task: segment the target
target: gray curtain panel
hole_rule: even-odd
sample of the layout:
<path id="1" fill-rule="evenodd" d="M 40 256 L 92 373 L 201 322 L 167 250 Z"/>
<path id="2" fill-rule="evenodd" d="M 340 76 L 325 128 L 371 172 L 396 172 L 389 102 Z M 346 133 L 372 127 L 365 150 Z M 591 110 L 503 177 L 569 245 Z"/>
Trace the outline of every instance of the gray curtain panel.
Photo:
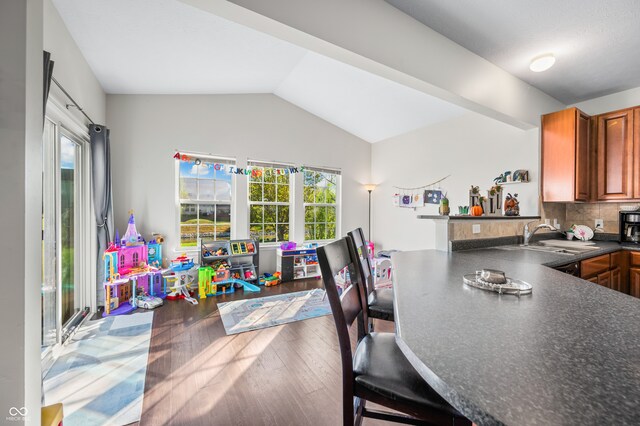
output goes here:
<path id="1" fill-rule="evenodd" d="M 49 94 L 54 65 L 54 61 L 50 60 L 51 56 L 50 52 L 43 51 L 43 118 L 46 112 L 46 106 Z"/>
<path id="2" fill-rule="evenodd" d="M 109 129 L 102 125 L 92 125 L 89 126 L 91 146 L 92 168 L 92 184 L 94 208 L 95 212 L 97 239 L 97 252 L 96 267 L 97 275 L 96 279 L 97 293 L 97 306 L 104 306 L 104 291 L 103 287 L 104 277 L 104 268 L 102 257 L 104 251 L 112 240 L 113 236 L 113 215 L 111 179 Z"/>

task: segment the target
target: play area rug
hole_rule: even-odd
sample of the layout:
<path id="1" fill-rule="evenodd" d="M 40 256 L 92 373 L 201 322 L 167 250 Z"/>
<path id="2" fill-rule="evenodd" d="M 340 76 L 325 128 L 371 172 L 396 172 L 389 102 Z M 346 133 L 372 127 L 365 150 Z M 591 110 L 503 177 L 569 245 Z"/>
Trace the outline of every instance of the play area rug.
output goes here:
<path id="1" fill-rule="evenodd" d="M 125 425 L 140 420 L 153 316 L 153 312 L 141 312 L 128 315 L 109 317 L 85 323 L 65 347 L 45 378 L 44 383 L 45 405 L 63 402 L 65 426 L 84 425 L 82 426 Z"/>
<path id="2" fill-rule="evenodd" d="M 217 304 L 226 333 L 230 335 L 279 325 L 331 314 L 331 310 L 328 299 L 325 295 L 324 289 L 313 289 L 315 290 L 304 291 L 266 297 L 234 301 Z"/>

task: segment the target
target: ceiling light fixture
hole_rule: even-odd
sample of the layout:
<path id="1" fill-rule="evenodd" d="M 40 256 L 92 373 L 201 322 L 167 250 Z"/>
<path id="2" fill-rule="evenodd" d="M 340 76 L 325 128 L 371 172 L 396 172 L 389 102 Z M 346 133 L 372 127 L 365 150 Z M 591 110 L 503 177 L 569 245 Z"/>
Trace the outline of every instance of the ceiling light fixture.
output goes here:
<path id="1" fill-rule="evenodd" d="M 556 60 L 554 55 L 550 53 L 536 57 L 532 60 L 529 67 L 531 71 L 536 72 L 542 72 L 547 70 L 553 66 Z"/>

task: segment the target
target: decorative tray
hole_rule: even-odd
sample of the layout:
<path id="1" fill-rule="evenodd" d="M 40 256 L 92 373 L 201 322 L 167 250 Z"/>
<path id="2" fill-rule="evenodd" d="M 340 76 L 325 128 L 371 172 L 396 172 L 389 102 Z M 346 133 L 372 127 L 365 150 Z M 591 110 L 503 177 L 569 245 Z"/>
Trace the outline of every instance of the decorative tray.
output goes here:
<path id="1" fill-rule="evenodd" d="M 498 284 L 499 283 L 493 283 L 483 280 L 481 276 L 481 271 L 471 274 L 463 275 L 463 282 L 467 285 L 487 291 L 492 291 L 501 294 L 512 294 L 518 296 L 530 294 L 532 293 L 532 286 L 529 284 L 523 281 L 506 277 L 506 282 Z"/>

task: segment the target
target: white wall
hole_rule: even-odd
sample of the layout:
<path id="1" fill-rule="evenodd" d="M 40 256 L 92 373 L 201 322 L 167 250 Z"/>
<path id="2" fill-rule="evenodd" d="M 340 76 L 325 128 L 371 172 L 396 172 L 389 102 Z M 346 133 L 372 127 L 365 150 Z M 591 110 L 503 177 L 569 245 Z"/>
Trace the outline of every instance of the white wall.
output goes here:
<path id="1" fill-rule="evenodd" d="M 43 44 L 45 49 L 51 53 L 51 59 L 55 62 L 53 75 L 62 85 L 65 89 L 95 122 L 99 124 L 105 124 L 106 114 L 106 95 L 97 79 L 67 29 L 62 19 L 51 0 L 44 0 Z M 49 95 L 64 104 L 70 103 L 53 83 Z M 83 123 L 88 124 L 86 118 L 73 108 L 69 110 L 73 116 Z"/>
<path id="2" fill-rule="evenodd" d="M 580 109 L 590 115 L 595 115 L 603 113 L 636 106 L 640 105 L 640 87 L 596 98 L 571 105 Z"/>
<path id="3" fill-rule="evenodd" d="M 172 157 L 176 149 L 237 158 L 238 167 L 245 166 L 247 159 L 281 161 L 299 165 L 336 167 L 342 169 L 342 234 L 356 227 L 367 225 L 367 194 L 362 185 L 370 180 L 371 145 L 271 94 L 250 95 L 107 95 L 107 120 L 111 129 L 114 212 L 117 227 L 124 233 L 128 210 L 134 208 L 139 231 L 148 237 L 151 232 L 162 232 L 168 236 L 165 250 L 166 256 L 174 256 L 173 250 L 179 244 L 175 200 L 175 161 Z M 247 208 L 237 208 L 238 238 L 245 238 L 248 232 Z M 275 269 L 275 251 L 262 251 L 261 268 L 266 271 Z M 246 177 L 237 177 L 236 200 L 247 199 Z M 295 235 L 297 241 L 301 242 L 304 230 L 298 229 Z"/>
<path id="4" fill-rule="evenodd" d="M 0 201 L 0 236 L 0 266 L 5 297 L 0 298 L 0 331 L 4 340 L 0 358 L 0 417 L 2 424 L 40 424 L 40 332 L 41 328 L 40 289 L 41 242 L 42 168 L 42 3 L 36 0 L 0 2 L 0 105 Z M 11 421 L 10 407 L 25 408 L 29 411 L 26 420 Z"/>
<path id="5" fill-rule="evenodd" d="M 471 185 L 479 185 L 483 193 L 493 185 L 493 179 L 506 170 L 529 169 L 531 183 L 508 186 L 504 186 L 504 192 L 518 192 L 522 215 L 538 215 L 539 129 L 522 130 L 475 113 L 470 114 L 431 126 L 375 144 L 372 148 L 372 181 L 381 185 L 374 190 L 373 215 L 373 238 L 378 248 L 407 250 L 429 248 L 434 248 L 434 238 L 435 228 L 432 220 L 417 219 L 418 214 L 438 214 L 438 206 L 431 205 L 415 210 L 392 206 L 392 195 L 397 191 L 392 186 L 415 187 L 429 183 L 450 174 L 450 178 L 442 183 L 442 188 L 448 192 L 452 214 L 456 213 L 458 205 L 468 205 L 468 191 Z"/>

